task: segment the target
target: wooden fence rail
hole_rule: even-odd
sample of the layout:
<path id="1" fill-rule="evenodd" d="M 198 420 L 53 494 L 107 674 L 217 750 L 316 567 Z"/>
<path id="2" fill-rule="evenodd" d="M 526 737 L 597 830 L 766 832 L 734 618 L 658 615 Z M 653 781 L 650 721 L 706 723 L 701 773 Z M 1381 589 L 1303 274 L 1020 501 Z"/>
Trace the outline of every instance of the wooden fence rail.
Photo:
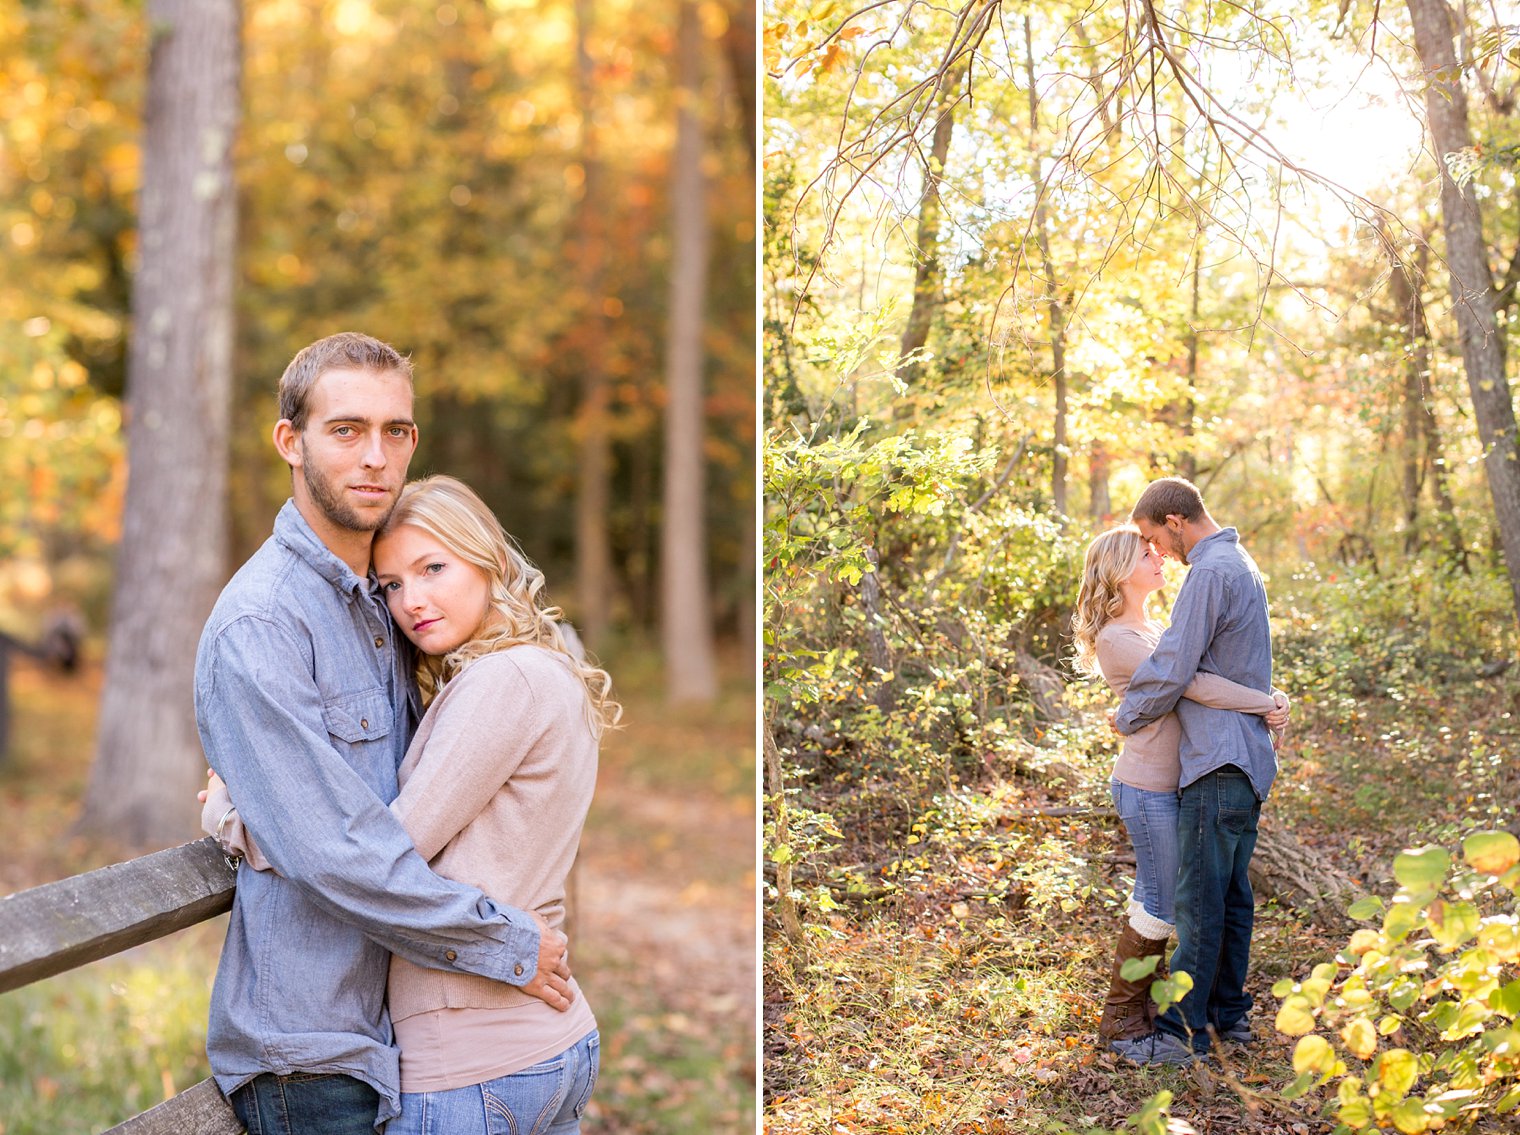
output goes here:
<path id="1" fill-rule="evenodd" d="M 0 993 L 129 949 L 216 916 L 231 908 L 236 880 L 214 840 L 208 838 L 0 898 Z M 206 1080 L 110 1130 L 106 1135 L 238 1135 L 244 1130 L 212 1081 Z"/>

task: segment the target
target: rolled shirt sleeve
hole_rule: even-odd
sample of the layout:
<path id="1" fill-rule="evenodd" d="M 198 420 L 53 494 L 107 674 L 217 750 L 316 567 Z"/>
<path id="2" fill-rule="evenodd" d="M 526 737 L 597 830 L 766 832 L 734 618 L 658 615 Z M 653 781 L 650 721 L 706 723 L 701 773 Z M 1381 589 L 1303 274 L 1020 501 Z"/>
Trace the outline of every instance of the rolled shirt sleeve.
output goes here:
<path id="1" fill-rule="evenodd" d="M 536 972 L 539 943 L 538 923 L 522 911 L 493 904 L 480 890 L 438 877 L 428 868 L 395 816 L 356 769 L 333 747 L 321 694 L 297 661 L 303 646 L 279 623 L 245 614 L 222 627 L 212 644 L 197 694 L 208 760 L 227 784 L 242 819 L 277 872 L 302 890 L 312 903 L 397 955 L 428 968 L 471 973 L 516 985 L 525 984 Z M 375 759 L 389 759 L 376 746 Z"/>
<path id="2" fill-rule="evenodd" d="M 1178 701 L 1184 696 L 1214 635 L 1224 600 L 1224 582 L 1218 574 L 1201 567 L 1195 567 L 1189 573 L 1173 607 L 1171 624 L 1163 633 L 1150 657 L 1135 669 L 1115 717 L 1115 725 L 1122 734 L 1128 735 L 1174 710 Z"/>

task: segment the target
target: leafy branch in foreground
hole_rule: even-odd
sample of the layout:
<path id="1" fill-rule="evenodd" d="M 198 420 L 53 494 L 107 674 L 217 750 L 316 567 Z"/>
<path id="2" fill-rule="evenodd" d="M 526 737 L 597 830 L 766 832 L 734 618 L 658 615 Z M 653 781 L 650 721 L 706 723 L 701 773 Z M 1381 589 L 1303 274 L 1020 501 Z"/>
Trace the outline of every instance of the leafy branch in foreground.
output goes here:
<path id="1" fill-rule="evenodd" d="M 1280 981 L 1273 991 L 1282 1001 L 1275 1025 L 1283 1034 L 1300 1037 L 1292 1059 L 1297 1076 L 1283 1094 L 1293 1099 L 1334 1083 L 1335 1095 L 1324 1107 L 1339 1120 L 1338 1133 L 1392 1128 L 1409 1135 L 1454 1125 L 1464 1129 L 1489 1117 L 1514 1114 L 1520 1107 L 1520 994 L 1520 897 L 1520 840 L 1507 831 L 1481 831 L 1465 839 L 1460 860 L 1435 845 L 1405 851 L 1395 859 L 1394 874 L 1400 886 L 1389 903 L 1369 896 L 1350 907 L 1352 918 L 1381 924 L 1357 929 L 1335 961 L 1316 966 L 1307 981 Z"/>

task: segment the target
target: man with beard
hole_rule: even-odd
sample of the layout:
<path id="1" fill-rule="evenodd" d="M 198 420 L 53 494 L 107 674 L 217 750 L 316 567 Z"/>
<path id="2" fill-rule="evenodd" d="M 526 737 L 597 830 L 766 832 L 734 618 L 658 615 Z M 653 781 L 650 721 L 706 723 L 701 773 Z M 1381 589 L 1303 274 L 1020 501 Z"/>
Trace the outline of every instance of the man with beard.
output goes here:
<path id="1" fill-rule="evenodd" d="M 569 1008 L 563 940 L 525 912 L 493 905 L 479 890 L 433 875 L 386 804 L 397 795 L 397 771 L 421 712 L 408 651 L 369 575 L 370 541 L 397 501 L 416 442 L 410 362 L 370 336 L 344 332 L 315 342 L 296 355 L 281 378 L 274 446 L 292 470 L 292 495 L 276 518 L 273 535 L 226 586 L 203 631 L 194 675 L 197 721 L 206 755 L 237 801 L 239 814 L 275 871 L 242 870 L 212 997 L 207 1047 L 214 1077 L 251 1135 L 368 1135 L 399 1113 L 399 1066 L 384 998 L 390 953 L 426 967 L 485 976 L 516 986 L 558 1008 Z"/>

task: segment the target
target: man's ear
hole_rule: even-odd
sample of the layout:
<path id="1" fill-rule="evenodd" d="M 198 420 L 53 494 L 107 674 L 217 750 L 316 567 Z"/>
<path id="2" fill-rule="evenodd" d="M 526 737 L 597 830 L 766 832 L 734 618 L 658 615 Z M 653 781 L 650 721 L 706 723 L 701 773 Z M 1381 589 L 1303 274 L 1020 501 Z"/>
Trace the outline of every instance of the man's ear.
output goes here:
<path id="1" fill-rule="evenodd" d="M 293 469 L 299 468 L 303 464 L 300 444 L 300 433 L 289 419 L 281 419 L 274 427 L 272 433 L 273 444 L 284 461 Z"/>

